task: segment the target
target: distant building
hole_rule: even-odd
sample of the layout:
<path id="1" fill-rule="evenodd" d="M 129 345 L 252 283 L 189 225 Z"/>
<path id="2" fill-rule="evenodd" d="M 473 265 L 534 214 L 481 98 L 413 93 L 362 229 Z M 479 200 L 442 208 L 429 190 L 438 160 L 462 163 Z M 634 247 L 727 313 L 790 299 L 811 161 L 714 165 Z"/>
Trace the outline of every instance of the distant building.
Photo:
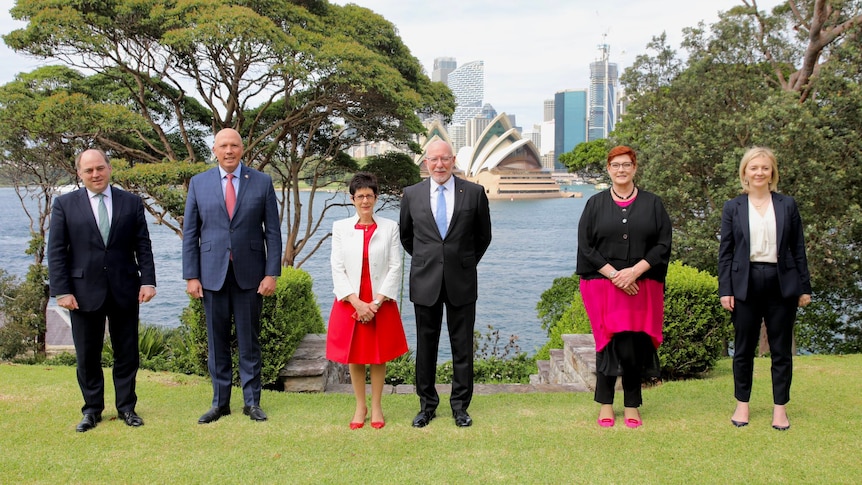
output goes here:
<path id="1" fill-rule="evenodd" d="M 570 197 L 574 194 L 561 192 L 559 185 L 549 171 L 543 169 L 541 156 L 531 140 L 522 138 L 517 130 L 513 127 L 505 113 L 501 113 L 489 123 L 473 145 L 463 147 L 457 150 L 456 173 L 483 186 L 489 199 L 525 199 Z M 437 139 L 442 139 L 454 144 L 446 130 L 439 121 L 434 121 L 428 128 L 428 137 L 419 142 L 424 146 Z M 424 178 L 428 176 L 426 165 L 421 164 L 420 171 Z M 414 159 L 418 165 L 422 159 L 418 154 Z"/>
<path id="2" fill-rule="evenodd" d="M 590 64 L 590 94 L 588 140 L 605 139 L 614 128 L 617 118 L 618 109 L 617 104 L 618 72 L 617 64 L 609 62 L 609 47 L 606 43 L 600 46 L 601 59 Z"/>
<path id="3" fill-rule="evenodd" d="M 537 146 L 543 156 L 549 153 L 553 154 L 555 151 L 555 120 L 544 121 L 540 126 L 541 137 L 540 140 L 541 144 Z M 554 169 L 554 165 L 552 162 L 549 166 L 550 169 Z"/>
<path id="4" fill-rule="evenodd" d="M 555 108 L 554 99 L 549 99 L 544 101 L 543 120 L 545 122 L 551 121 L 554 119 L 555 111 L 554 113 Z"/>
<path id="5" fill-rule="evenodd" d="M 559 155 L 571 151 L 579 144 L 587 141 L 587 91 L 583 89 L 569 90 L 557 92 L 554 99 L 555 114 L 554 119 L 554 138 L 555 170 L 565 170 L 564 166 L 559 162 Z"/>
<path id="6" fill-rule="evenodd" d="M 451 57 L 439 57 L 434 59 L 432 75 L 432 81 L 447 84 L 448 80 L 448 75 L 457 68 L 457 63 L 455 58 Z"/>
<path id="7" fill-rule="evenodd" d="M 456 108 L 451 121 L 451 125 L 464 125 L 466 121 L 481 114 L 483 109 L 484 87 L 484 61 L 473 61 L 458 67 L 448 74 L 446 83 L 456 98 Z"/>

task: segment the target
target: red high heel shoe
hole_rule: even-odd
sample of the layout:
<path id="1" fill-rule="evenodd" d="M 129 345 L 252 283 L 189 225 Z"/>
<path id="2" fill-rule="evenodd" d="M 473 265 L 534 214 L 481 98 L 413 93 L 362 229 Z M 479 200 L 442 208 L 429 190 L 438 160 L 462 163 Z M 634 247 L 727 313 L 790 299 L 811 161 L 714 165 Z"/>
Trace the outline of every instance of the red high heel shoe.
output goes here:
<path id="1" fill-rule="evenodd" d="M 381 421 L 377 422 L 376 421 L 372 421 L 371 423 L 371 427 L 375 429 L 380 429 L 384 427 L 385 425 L 385 421 Z"/>
<path id="2" fill-rule="evenodd" d="M 350 429 L 353 430 L 360 429 L 364 427 L 364 420 L 361 422 L 355 422 L 351 421 L 349 424 Z M 365 415 L 367 419 L 367 408 L 366 410 L 366 414 Z"/>

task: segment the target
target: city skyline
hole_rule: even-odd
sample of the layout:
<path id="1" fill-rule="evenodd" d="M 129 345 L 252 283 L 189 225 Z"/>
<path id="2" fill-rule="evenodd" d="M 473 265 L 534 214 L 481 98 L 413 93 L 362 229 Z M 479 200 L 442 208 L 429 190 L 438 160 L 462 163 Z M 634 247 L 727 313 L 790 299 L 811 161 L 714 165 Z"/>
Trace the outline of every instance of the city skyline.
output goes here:
<path id="1" fill-rule="evenodd" d="M 610 62 L 618 64 L 620 74 L 640 55 L 645 54 L 647 42 L 666 31 L 669 45 L 678 51 L 683 28 L 696 26 L 701 19 L 710 25 L 718 20 L 718 12 L 742 5 L 742 0 L 714 0 L 707 2 L 693 2 L 682 0 L 664 0 L 659 8 L 656 3 L 631 0 L 610 0 L 600 3 L 578 0 L 563 3 L 555 0 L 504 3 L 488 0 L 461 1 L 443 0 L 417 8 L 417 3 L 400 0 L 336 0 L 334 4 L 354 3 L 374 11 L 395 25 L 403 41 L 431 78 L 434 58 L 452 57 L 461 65 L 482 59 L 485 70 L 485 87 L 484 102 L 493 105 L 497 111 L 517 116 L 519 125 L 528 130 L 543 121 L 544 100 L 553 99 L 556 92 L 572 89 L 583 89 L 589 87 L 589 65 L 600 57 L 598 45 L 610 45 Z M 41 65 L 56 63 L 32 58 L 16 53 L 0 42 L 0 84 L 9 83 L 18 73 L 30 71 Z M 25 25 L 12 20 L 8 12 L 15 0 L 0 0 L 0 33 L 5 34 Z M 779 0 L 760 0 L 757 7 L 766 11 L 783 2 Z"/>

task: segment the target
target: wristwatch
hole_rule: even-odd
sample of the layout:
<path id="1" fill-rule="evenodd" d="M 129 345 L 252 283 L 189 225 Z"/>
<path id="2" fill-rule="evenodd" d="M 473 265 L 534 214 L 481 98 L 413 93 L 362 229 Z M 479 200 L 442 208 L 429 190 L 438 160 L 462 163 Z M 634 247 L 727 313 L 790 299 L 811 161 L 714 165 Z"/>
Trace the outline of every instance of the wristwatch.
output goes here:
<path id="1" fill-rule="evenodd" d="M 612 270 L 609 274 L 608 278 L 611 279 L 612 279 L 616 276 L 618 272 L 616 270 Z"/>
<path id="2" fill-rule="evenodd" d="M 371 303 L 372 303 L 379 307 L 381 303 L 378 299 L 374 299 Z"/>

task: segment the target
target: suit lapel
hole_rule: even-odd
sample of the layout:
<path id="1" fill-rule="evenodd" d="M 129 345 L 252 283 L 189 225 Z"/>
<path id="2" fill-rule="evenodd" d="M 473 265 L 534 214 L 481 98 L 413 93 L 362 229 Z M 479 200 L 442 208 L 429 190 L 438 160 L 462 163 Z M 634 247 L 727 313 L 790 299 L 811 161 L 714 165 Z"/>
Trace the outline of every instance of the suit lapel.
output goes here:
<path id="1" fill-rule="evenodd" d="M 75 199 L 75 207 L 80 213 L 79 217 L 84 221 L 86 221 L 86 226 L 90 228 L 91 233 L 101 242 L 101 234 L 90 204 L 89 193 L 86 188 L 80 188 Z"/>
<path id="2" fill-rule="evenodd" d="M 449 229 L 447 230 L 447 234 L 454 228 L 458 219 L 458 215 L 461 211 L 461 208 L 464 202 L 464 181 L 461 179 L 453 175 L 454 181 L 454 202 L 452 218 L 449 224 Z"/>
<path id="3" fill-rule="evenodd" d="M 782 241 L 784 233 L 785 219 L 785 207 L 783 199 L 779 194 L 772 193 L 772 199 L 776 221 L 776 236 L 777 240 L 776 242 L 779 255 L 781 254 Z"/>
<path id="4" fill-rule="evenodd" d="M 749 200 L 747 194 L 740 199 L 738 208 L 739 220 L 744 240 L 747 248 L 750 250 L 750 235 L 749 212 Z"/>

